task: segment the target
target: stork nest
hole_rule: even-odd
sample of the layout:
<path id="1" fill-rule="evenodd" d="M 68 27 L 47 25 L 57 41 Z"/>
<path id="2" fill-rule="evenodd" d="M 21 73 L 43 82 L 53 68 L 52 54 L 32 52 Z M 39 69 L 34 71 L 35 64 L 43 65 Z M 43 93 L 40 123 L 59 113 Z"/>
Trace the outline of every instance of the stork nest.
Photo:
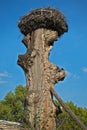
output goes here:
<path id="1" fill-rule="evenodd" d="M 39 28 L 44 28 L 53 30 L 58 32 L 58 34 L 60 37 L 63 33 L 68 31 L 68 27 L 64 16 L 61 12 L 56 9 L 50 8 L 38 8 L 40 9 L 36 9 L 32 11 L 28 14 L 22 17 L 19 22 L 18 25 L 18 26 L 23 34 L 26 35 L 29 33 L 33 33 L 31 32 Z"/>

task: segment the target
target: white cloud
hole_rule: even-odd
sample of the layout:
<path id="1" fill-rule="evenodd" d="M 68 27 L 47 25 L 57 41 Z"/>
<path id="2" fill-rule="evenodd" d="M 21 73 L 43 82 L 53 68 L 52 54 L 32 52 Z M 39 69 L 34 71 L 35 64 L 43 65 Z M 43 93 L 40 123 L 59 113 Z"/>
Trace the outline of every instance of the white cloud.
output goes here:
<path id="1" fill-rule="evenodd" d="M 2 72 L 0 72 L 0 84 L 4 84 L 7 83 L 7 79 L 12 76 L 10 75 L 11 74 L 6 71 Z"/>
<path id="2" fill-rule="evenodd" d="M 11 75 L 9 73 L 5 71 L 6 72 L 1 72 L 0 74 L 0 78 L 5 77 L 9 77 Z"/>
<path id="3" fill-rule="evenodd" d="M 86 73 L 87 73 L 87 67 L 85 67 L 81 70 Z"/>
<path id="4" fill-rule="evenodd" d="M 68 71 L 66 71 L 66 75 L 69 76 L 71 76 L 71 73 Z"/>
<path id="5" fill-rule="evenodd" d="M 81 78 L 80 77 L 80 75 L 78 74 L 67 71 L 66 70 L 66 74 L 68 78 L 77 79 Z"/>

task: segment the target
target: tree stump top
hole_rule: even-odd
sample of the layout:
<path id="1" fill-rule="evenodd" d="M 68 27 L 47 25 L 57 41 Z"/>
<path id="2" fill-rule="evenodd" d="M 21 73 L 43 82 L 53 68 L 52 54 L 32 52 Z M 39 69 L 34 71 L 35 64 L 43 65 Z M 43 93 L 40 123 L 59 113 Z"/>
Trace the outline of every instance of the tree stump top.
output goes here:
<path id="1" fill-rule="evenodd" d="M 58 36 L 61 36 L 63 33 L 68 31 L 68 27 L 64 16 L 61 12 L 56 9 L 52 8 L 38 8 L 40 9 L 36 9 L 32 11 L 28 14 L 22 17 L 19 22 L 18 25 L 18 26 L 23 34 L 26 35 L 29 33 L 31 34 L 32 32 L 33 31 L 39 28 L 44 28 L 53 30 L 58 32 Z"/>

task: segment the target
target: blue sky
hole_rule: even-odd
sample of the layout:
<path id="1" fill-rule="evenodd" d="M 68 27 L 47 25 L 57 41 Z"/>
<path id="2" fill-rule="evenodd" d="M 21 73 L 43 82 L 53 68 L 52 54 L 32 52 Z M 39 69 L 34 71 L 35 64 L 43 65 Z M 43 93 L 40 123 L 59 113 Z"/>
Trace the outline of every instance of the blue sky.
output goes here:
<path id="1" fill-rule="evenodd" d="M 87 53 L 87 0 L 81 1 L 83 0 L 71 0 L 67 1 L 63 0 L 0 0 L 0 99 L 3 99 L 6 93 L 14 90 L 16 86 L 20 84 L 25 85 L 26 83 L 24 74 L 23 70 L 17 65 L 18 54 L 23 54 L 27 51 L 26 50 L 25 46 L 22 44 L 21 40 L 23 39 L 23 35 L 21 34 L 19 29 L 17 26 L 20 18 L 31 10 L 41 7 L 46 7 L 50 6 L 58 9 L 65 15 L 69 28 L 69 29 L 68 33 L 66 33 L 56 42 L 55 43 L 50 56 L 50 61 L 62 68 L 63 67 L 67 72 L 67 76 L 63 82 L 59 82 L 59 83 L 55 85 L 55 89 L 63 99 L 65 101 L 73 101 L 76 105 L 80 106 L 85 107 L 87 108 L 87 57 L 86 59 Z"/>

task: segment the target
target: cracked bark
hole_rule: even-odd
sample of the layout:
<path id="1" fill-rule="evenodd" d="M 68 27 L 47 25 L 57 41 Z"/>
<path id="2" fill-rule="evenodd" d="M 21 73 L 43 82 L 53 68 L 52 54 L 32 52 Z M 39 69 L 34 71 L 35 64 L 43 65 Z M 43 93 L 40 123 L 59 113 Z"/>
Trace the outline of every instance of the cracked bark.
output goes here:
<path id="1" fill-rule="evenodd" d="M 52 49 L 54 42 L 55 41 L 56 41 L 58 37 L 60 37 L 63 33 L 68 31 L 68 27 L 64 17 L 62 13 L 59 11 L 55 9 L 51 8 L 40 8 L 30 12 L 30 13 L 26 15 L 20 20 L 18 25 L 20 29 L 20 30 L 25 36 L 23 40 L 22 41 L 26 47 L 27 49 L 26 54 L 22 55 L 19 55 L 18 59 L 18 63 L 23 69 L 25 73 L 26 81 L 27 92 L 26 99 L 26 103 L 29 121 L 30 123 L 30 130 L 56 130 L 56 113 L 57 111 L 54 103 L 53 102 L 52 95 L 50 92 L 50 87 L 54 88 L 54 85 L 59 81 L 63 80 L 66 74 L 64 70 L 65 69 L 60 68 L 47 60 L 49 59 L 50 50 Z"/>
<path id="2" fill-rule="evenodd" d="M 56 114 L 56 109 L 53 103 L 51 94 L 49 90 L 50 87 L 52 87 L 52 89 L 57 82 L 64 79 L 65 75 L 65 71 L 62 69 L 53 64 L 48 61 L 50 51 L 52 48 L 53 43 L 58 37 L 58 33 L 55 31 L 53 31 L 45 29 L 41 28 L 43 29 L 38 29 L 33 32 L 32 32 L 31 36 L 27 35 L 23 41 L 25 41 L 25 43 L 27 46 L 27 51 L 25 55 L 19 55 L 18 64 L 24 69 L 26 77 L 27 96 L 26 98 L 28 103 L 27 108 L 27 109 L 29 112 L 29 120 L 31 124 L 31 129 L 36 130 L 55 130 L 56 128 L 55 120 Z"/>

